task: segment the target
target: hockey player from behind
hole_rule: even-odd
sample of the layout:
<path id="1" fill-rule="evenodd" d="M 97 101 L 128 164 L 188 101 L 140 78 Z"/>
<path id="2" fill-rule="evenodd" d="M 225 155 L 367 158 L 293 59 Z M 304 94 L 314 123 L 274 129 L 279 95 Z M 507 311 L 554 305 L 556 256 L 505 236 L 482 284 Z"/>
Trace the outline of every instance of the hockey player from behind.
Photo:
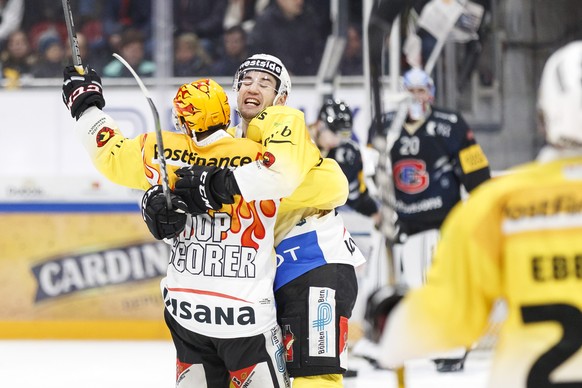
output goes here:
<path id="1" fill-rule="evenodd" d="M 78 75 L 73 67 L 67 67 L 64 73 L 63 98 L 73 117 L 77 119 L 75 129 L 97 169 L 110 180 L 124 186 L 147 190 L 142 200 L 144 220 L 156 238 L 168 238 L 172 246 L 166 277 L 160 282 L 165 305 L 164 316 L 177 352 L 176 387 L 207 387 L 228 388 L 233 386 L 289 388 L 289 381 L 285 368 L 281 331 L 277 324 L 273 288 L 276 267 L 273 249 L 275 220 L 280 203 L 278 199 L 259 201 L 245 201 L 228 186 L 215 187 L 213 200 L 225 204 L 209 215 L 205 210 L 188 213 L 188 205 L 175 194 L 171 194 L 172 211 L 159 214 L 155 209 L 166 209 L 166 200 L 160 185 L 160 166 L 154 133 L 144 133 L 132 139 L 125 138 L 112 117 L 100 110 L 105 105 L 99 76 L 92 70 L 87 69 L 84 75 Z M 230 109 L 225 91 L 212 80 L 199 80 L 180 87 L 174 100 L 179 133 L 163 131 L 164 149 L 172 189 L 179 176 L 187 175 L 190 164 L 212 164 L 236 167 L 261 159 L 261 148 L 257 143 L 244 139 L 235 139 L 225 131 L 230 121 Z M 225 177 L 233 175 L 230 169 L 219 169 L 216 174 Z"/>
<path id="2" fill-rule="evenodd" d="M 582 41 L 575 41 L 559 49 L 549 57 L 542 73 L 538 96 L 538 107 L 547 145 L 539 154 L 536 161 L 514 168 L 506 175 L 487 182 L 474 191 L 468 199 L 454 208 L 442 227 L 442 235 L 426 285 L 407 294 L 388 315 L 381 343 L 381 363 L 385 366 L 398 366 L 406 360 L 459 346 L 469 346 L 485 332 L 492 306 L 499 297 L 506 301 L 508 314 L 502 325 L 493 357 L 488 387 L 534 388 L 539 387 L 582 387 L 582 278 L 580 270 L 582 249 Z"/>
<path id="3" fill-rule="evenodd" d="M 371 217 L 377 226 L 379 222 L 378 204 L 371 196 L 364 180 L 363 163 L 362 156 L 359 145 L 352 138 L 353 117 L 351 109 L 344 101 L 329 99 L 320 108 L 318 120 L 309 127 L 312 137 L 324 155 L 337 161 L 348 180 L 350 192 L 348 198 L 347 205 L 359 213 Z"/>
<path id="4" fill-rule="evenodd" d="M 344 202 L 347 197 L 347 180 L 336 162 L 328 158 L 321 158 L 319 150 L 311 140 L 302 112 L 284 105 L 291 88 L 288 72 L 278 58 L 258 53 L 244 61 L 235 76 L 234 82 L 241 125 L 231 129 L 236 136 L 251 139 L 262 145 L 263 162 L 249 164 L 234 170 L 232 177 L 236 182 L 236 188 L 245 200 L 257 200 L 283 197 L 275 231 L 275 244 L 277 255 L 277 273 L 274 286 L 278 320 L 284 332 L 285 358 L 295 388 L 314 387 L 312 388 L 342 387 L 342 374 L 347 368 L 347 347 L 348 323 L 357 295 L 357 283 L 354 267 L 366 261 L 344 226 L 341 218 L 333 208 L 319 205 L 314 195 L 321 191 L 332 197 L 338 196 L 329 184 L 338 179 L 346 184 Z M 192 166 L 190 176 L 178 181 L 176 192 L 189 203 L 189 208 L 208 207 L 215 209 L 218 204 L 208 203 L 204 197 L 213 191 L 212 177 L 217 168 Z"/>
<path id="5" fill-rule="evenodd" d="M 394 266 L 398 285 L 415 288 L 425 283 L 427 271 L 431 264 L 435 246 L 439 238 L 439 229 L 449 212 L 462 198 L 463 190 L 470 192 L 491 177 L 487 158 L 475 139 L 473 132 L 459 113 L 433 106 L 435 91 L 433 80 L 421 69 L 413 68 L 403 75 L 403 86 L 413 96 L 405 123 L 393 133 L 388 133 L 396 114 L 388 113 L 384 119 L 384 132 L 370 135 L 373 143 L 378 135 L 392 144 L 389 152 L 394 192 L 393 209 L 397 215 L 397 234 L 393 247 Z M 439 371 L 455 371 L 463 368 L 464 352 L 459 350 L 459 358 L 450 355 L 434 360 Z"/>

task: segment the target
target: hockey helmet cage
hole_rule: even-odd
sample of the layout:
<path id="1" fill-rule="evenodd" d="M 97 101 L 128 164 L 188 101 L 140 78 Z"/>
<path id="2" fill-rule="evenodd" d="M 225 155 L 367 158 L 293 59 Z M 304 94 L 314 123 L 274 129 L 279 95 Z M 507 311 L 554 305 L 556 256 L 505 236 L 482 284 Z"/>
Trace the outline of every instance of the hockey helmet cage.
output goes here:
<path id="1" fill-rule="evenodd" d="M 230 123 L 230 106 L 228 102 L 228 98 L 223 88 L 212 79 L 200 79 L 193 82 L 182 85 L 179 89 L 173 101 L 173 109 L 174 125 L 176 129 L 192 137 L 194 133 L 218 129 L 227 129 Z"/>
<path id="2" fill-rule="evenodd" d="M 402 80 L 404 88 L 408 89 L 414 87 L 424 88 L 427 89 L 432 99 L 435 97 L 435 87 L 433 79 L 423 70 L 419 68 L 413 68 L 404 73 Z"/>
<path id="3" fill-rule="evenodd" d="M 234 76 L 233 85 L 233 91 L 238 92 L 240 88 L 240 84 L 243 79 L 246 72 L 249 71 L 259 71 L 268 73 L 272 75 L 276 78 L 276 96 L 273 103 L 274 105 L 284 95 L 289 95 L 291 91 L 291 82 L 289 74 L 286 68 L 279 58 L 268 54 L 255 54 L 242 62 Z"/>
<path id="4" fill-rule="evenodd" d="M 347 104 L 340 100 L 328 99 L 322 106 L 319 113 L 319 119 L 326 124 L 326 125 L 333 133 L 351 134 L 353 122 L 353 118 L 351 110 Z"/>
<path id="5" fill-rule="evenodd" d="M 541 115 L 547 142 L 555 146 L 564 147 L 582 147 L 582 41 L 574 41 L 559 49 L 549 57 L 542 72 L 538 96 L 538 109 Z"/>

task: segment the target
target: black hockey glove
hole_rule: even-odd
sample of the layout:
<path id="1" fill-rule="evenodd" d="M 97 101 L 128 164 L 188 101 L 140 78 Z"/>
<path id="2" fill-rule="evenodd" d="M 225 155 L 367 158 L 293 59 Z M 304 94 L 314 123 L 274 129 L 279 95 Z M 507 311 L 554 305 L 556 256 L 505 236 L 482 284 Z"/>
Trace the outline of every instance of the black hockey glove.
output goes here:
<path id="1" fill-rule="evenodd" d="M 367 337 L 372 341 L 377 342 L 380 340 L 390 313 L 405 295 L 405 289 L 396 287 L 384 286 L 371 294 L 367 301 L 365 316 L 367 326 Z"/>
<path id="2" fill-rule="evenodd" d="M 78 120 L 82 113 L 91 106 L 95 106 L 101 109 L 105 106 L 105 101 L 103 96 L 101 79 L 94 69 L 85 68 L 85 75 L 78 74 L 74 66 L 68 66 L 64 68 L 63 75 L 62 97 L 65 104 L 74 118 Z"/>
<path id="3" fill-rule="evenodd" d="M 208 209 L 219 210 L 225 204 L 230 204 L 234 203 L 233 195 L 240 194 L 240 190 L 236 182 L 234 175 L 231 170 L 210 166 L 201 166 L 198 165 L 194 166 L 179 168 L 175 173 L 181 178 L 176 182 L 174 192 L 179 195 L 186 203 L 191 214 L 198 214 L 205 213 Z"/>
<path id="4" fill-rule="evenodd" d="M 170 194 L 172 206 L 172 210 L 168 210 L 166 199 L 161 185 L 156 185 L 147 190 L 143 197 L 141 202 L 142 216 L 148 228 L 154 237 L 159 240 L 166 238 L 171 238 L 175 237 L 184 230 L 187 217 L 186 213 L 188 209 L 186 203 L 178 196 L 172 193 Z"/>

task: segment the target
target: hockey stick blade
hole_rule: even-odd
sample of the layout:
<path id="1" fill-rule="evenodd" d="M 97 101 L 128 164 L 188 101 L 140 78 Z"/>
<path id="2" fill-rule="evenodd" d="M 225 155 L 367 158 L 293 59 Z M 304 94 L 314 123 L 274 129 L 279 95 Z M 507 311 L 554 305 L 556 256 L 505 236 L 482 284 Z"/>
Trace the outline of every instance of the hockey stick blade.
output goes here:
<path id="1" fill-rule="evenodd" d="M 85 73 L 82 63 L 78 41 L 74 24 L 73 19 L 72 11 L 71 9 L 70 0 L 62 0 L 62 3 L 65 19 L 72 56 L 73 64 L 76 70 L 79 74 L 84 75 Z"/>
<path id="2" fill-rule="evenodd" d="M 168 175 L 166 165 L 166 161 L 164 153 L 163 139 L 159 114 L 148 90 L 139 76 L 127 61 L 116 52 L 112 55 L 123 64 L 131 73 L 137 82 L 145 97 L 150 107 L 154 117 L 156 140 L 158 151 L 158 159 L 160 166 L 160 172 L 162 180 L 162 185 L 164 196 L 165 196 L 168 210 L 172 209 L 171 199 L 170 195 Z"/>

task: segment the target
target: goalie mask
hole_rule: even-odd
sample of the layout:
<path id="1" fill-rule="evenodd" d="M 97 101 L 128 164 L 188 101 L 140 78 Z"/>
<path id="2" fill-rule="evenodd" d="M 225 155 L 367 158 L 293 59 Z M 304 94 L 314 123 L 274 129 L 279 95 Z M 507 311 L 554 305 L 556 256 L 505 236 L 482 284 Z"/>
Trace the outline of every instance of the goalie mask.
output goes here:
<path id="1" fill-rule="evenodd" d="M 203 132 L 211 130 L 224 129 L 228 128 L 230 121 L 230 108 L 227 95 L 221 86 L 213 80 L 209 79 L 200 79 L 191 83 L 182 85 L 179 89 L 173 101 L 173 110 L 174 125 L 176 129 L 192 137 L 197 132 Z"/>
<path id="2" fill-rule="evenodd" d="M 545 65 L 542 73 L 538 97 L 538 107 L 547 142 L 557 147 L 582 147 L 582 41 L 577 41 L 568 44 L 558 50 L 550 56 Z"/>
<path id="3" fill-rule="evenodd" d="M 409 116 L 412 120 L 420 120 L 426 117 L 430 111 L 430 104 L 434 101 L 435 93 L 435 87 L 432 78 L 424 71 L 418 68 L 412 68 L 403 75 L 402 82 L 404 88 L 413 94 L 414 98 L 410 105 Z M 423 89 L 426 93 L 422 93 Z"/>
<path id="4" fill-rule="evenodd" d="M 276 105 L 279 98 L 285 95 L 289 95 L 291 90 L 291 81 L 287 70 L 278 57 L 266 54 L 255 54 L 245 60 L 239 67 L 239 68 L 235 74 L 233 82 L 233 89 L 235 92 L 239 92 L 241 82 L 248 71 L 257 71 L 269 73 L 276 78 L 276 96 L 272 105 Z"/>
<path id="5" fill-rule="evenodd" d="M 338 100 L 328 99 L 321 108 L 319 114 L 319 120 L 325 123 L 327 127 L 333 132 L 344 137 L 349 138 L 351 135 L 353 122 L 353 118 L 351 110 L 343 101 Z"/>

